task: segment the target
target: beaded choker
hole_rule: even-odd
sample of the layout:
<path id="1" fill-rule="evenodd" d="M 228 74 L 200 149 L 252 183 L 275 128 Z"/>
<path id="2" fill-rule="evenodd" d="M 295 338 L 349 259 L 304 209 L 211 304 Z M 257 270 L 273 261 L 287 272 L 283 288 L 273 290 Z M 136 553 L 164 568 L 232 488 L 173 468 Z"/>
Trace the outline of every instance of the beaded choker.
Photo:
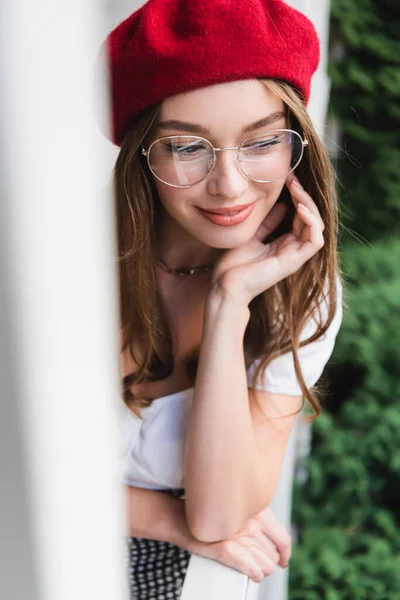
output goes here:
<path id="1" fill-rule="evenodd" d="M 158 259 L 157 264 L 159 266 L 165 271 L 172 274 L 180 276 L 192 275 L 209 272 L 213 269 L 214 265 L 212 264 L 204 265 L 200 265 L 196 267 L 186 267 L 174 269 L 170 268 L 166 265 L 162 259 Z"/>

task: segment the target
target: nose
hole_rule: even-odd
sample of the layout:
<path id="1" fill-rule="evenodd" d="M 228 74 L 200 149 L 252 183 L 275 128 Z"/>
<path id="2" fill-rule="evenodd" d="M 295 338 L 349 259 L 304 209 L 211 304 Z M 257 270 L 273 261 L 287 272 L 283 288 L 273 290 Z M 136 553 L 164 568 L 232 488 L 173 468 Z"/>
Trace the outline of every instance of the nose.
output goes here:
<path id="1" fill-rule="evenodd" d="M 240 172 L 236 164 L 236 160 L 237 150 L 227 150 L 217 151 L 216 156 L 216 163 L 214 168 L 208 178 L 207 185 L 208 192 L 212 195 L 217 195 L 229 199 L 238 199 L 248 188 L 250 183 L 248 178 Z"/>

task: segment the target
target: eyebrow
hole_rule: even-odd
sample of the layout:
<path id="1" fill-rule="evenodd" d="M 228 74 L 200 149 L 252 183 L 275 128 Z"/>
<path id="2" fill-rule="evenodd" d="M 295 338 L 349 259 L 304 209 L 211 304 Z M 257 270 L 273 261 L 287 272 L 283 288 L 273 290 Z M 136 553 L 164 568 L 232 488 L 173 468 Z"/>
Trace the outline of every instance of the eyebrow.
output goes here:
<path id="1" fill-rule="evenodd" d="M 209 135 L 210 131 L 202 125 L 172 119 L 172 120 L 161 121 L 156 125 L 156 129 L 173 129 L 192 133 L 193 132 L 204 135 Z M 250 133 L 260 128 L 265 127 L 281 119 L 286 117 L 285 113 L 277 111 L 260 120 L 257 121 L 245 127 L 242 131 L 242 133 Z"/>

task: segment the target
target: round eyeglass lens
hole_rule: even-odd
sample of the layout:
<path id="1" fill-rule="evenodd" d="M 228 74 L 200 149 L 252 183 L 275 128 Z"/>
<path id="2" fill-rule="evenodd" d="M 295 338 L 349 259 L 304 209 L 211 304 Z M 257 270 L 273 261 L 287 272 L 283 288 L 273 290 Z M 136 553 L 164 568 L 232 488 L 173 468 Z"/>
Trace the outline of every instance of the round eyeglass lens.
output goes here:
<path id="1" fill-rule="evenodd" d="M 207 140 L 192 136 L 169 136 L 158 140 L 149 148 L 148 164 L 153 174 L 160 180 L 170 185 L 174 186 L 183 187 L 192 185 L 201 181 L 207 176 L 212 169 L 214 162 L 214 153 L 213 148 Z"/>
<path id="2" fill-rule="evenodd" d="M 196 136 L 168 136 L 158 140 L 149 147 L 148 163 L 152 172 L 158 179 L 167 184 L 178 187 L 187 187 L 200 182 L 206 178 L 213 168 L 215 161 L 214 151 L 211 143 L 204 139 Z M 296 131 L 285 130 L 269 130 L 245 140 L 238 150 L 236 160 L 238 167 L 245 176 L 258 182 L 271 182 L 285 177 L 297 167 L 303 155 L 303 140 Z"/>
<path id="3" fill-rule="evenodd" d="M 303 141 L 301 137 L 297 132 L 289 130 L 270 130 L 263 133 L 245 140 L 240 147 L 238 155 L 238 168 L 248 177 L 259 182 L 271 182 L 286 177 L 290 172 L 294 170 L 301 160 L 303 153 Z"/>

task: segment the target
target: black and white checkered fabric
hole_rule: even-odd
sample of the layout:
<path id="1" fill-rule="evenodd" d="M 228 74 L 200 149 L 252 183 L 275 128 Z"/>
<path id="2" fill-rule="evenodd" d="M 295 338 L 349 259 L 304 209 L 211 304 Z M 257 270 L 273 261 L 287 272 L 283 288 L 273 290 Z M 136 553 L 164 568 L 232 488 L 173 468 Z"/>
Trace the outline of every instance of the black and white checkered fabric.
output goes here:
<path id="1" fill-rule="evenodd" d="M 136 538 L 127 538 L 129 563 L 129 578 L 131 594 L 131 600 L 176 600 L 180 598 L 190 558 L 191 554 L 186 550 L 168 542 L 145 539 Z M 170 490 L 165 492 L 180 498 L 184 498 L 184 490 Z"/>

